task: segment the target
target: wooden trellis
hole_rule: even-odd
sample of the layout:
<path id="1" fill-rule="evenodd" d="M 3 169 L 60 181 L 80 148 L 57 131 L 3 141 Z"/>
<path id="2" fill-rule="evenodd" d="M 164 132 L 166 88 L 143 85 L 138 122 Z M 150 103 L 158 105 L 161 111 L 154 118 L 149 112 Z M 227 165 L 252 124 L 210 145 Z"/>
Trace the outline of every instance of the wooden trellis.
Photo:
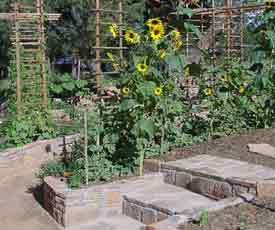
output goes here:
<path id="1" fill-rule="evenodd" d="M 205 19 L 210 19 L 211 24 L 210 35 L 212 42 L 210 49 L 211 49 L 212 58 L 214 65 L 217 61 L 217 52 L 221 52 L 224 57 L 229 60 L 233 58 L 237 58 L 241 61 L 245 59 L 244 50 L 249 47 L 245 43 L 245 37 L 244 33 L 245 25 L 245 14 L 246 14 L 262 10 L 265 8 L 265 4 L 260 4 L 252 1 L 246 2 L 242 0 L 241 1 L 225 0 L 223 6 L 216 6 L 215 0 L 212 0 L 212 8 L 204 9 L 194 9 L 195 17 L 199 15 L 201 19 L 199 26 L 203 35 L 204 35 L 208 32 L 203 30 L 206 26 L 207 22 L 205 22 Z M 224 46 L 217 44 L 217 35 L 221 33 L 225 40 Z M 209 37 L 205 35 L 205 39 L 209 39 Z"/>
<path id="2" fill-rule="evenodd" d="M 211 7 L 205 7 L 203 4 L 199 7 L 193 9 L 193 16 L 189 19 L 183 19 L 190 21 L 198 28 L 202 35 L 201 41 L 196 40 L 192 33 L 188 33 L 185 44 L 186 46 L 186 51 L 187 55 L 192 55 L 192 51 L 190 49 L 195 45 L 202 49 L 207 49 L 210 51 L 213 64 L 216 64 L 219 58 L 223 57 L 228 60 L 233 58 L 237 58 L 242 62 L 245 58 L 245 51 L 250 47 L 246 44 L 244 31 L 245 27 L 245 17 L 249 14 L 255 13 L 265 9 L 265 5 L 255 0 L 226 0 L 220 1 L 212 0 Z M 219 45 L 218 35 L 224 39 L 224 43 Z M 174 12 L 169 15 L 177 15 Z"/>
<path id="3" fill-rule="evenodd" d="M 59 20 L 60 14 L 50 14 L 44 13 L 43 6 L 43 0 L 37 0 L 34 4 L 30 5 L 15 3 L 12 5 L 13 13 L 0 13 L 0 19 L 12 21 L 13 25 L 11 38 L 12 44 L 13 63 L 16 69 L 16 87 L 17 109 L 17 113 L 21 114 L 24 106 L 28 103 L 31 103 L 32 109 L 42 106 L 47 107 L 48 103 L 47 76 L 45 50 L 46 46 L 45 41 L 45 20 L 54 21 Z"/>
<path id="4" fill-rule="evenodd" d="M 101 54 L 111 51 L 115 51 L 113 50 L 119 51 L 119 57 L 121 62 L 123 58 L 123 51 L 128 48 L 123 46 L 123 16 L 124 15 L 123 8 L 123 1 L 121 0 L 109 1 L 116 4 L 118 8 L 114 9 L 108 5 L 107 7 L 103 7 L 100 0 L 96 0 L 96 8 L 91 11 L 95 11 L 96 24 L 95 22 L 96 28 L 96 43 L 94 48 L 96 55 L 95 59 L 96 61 L 96 70 L 94 74 L 96 77 L 96 86 L 98 94 L 100 94 L 102 86 L 101 85 L 101 77 L 108 75 L 115 75 L 119 73 L 118 71 L 111 71 L 107 72 L 102 71 L 102 64 L 108 62 L 110 61 Z M 109 32 L 108 33 L 107 27 L 115 23 L 118 25 L 119 31 L 119 46 L 106 46 L 102 41 L 102 35 L 106 36 Z M 114 22 L 106 21 L 108 22 L 102 20 L 103 14 L 107 14 L 105 13 L 118 16 L 118 21 L 112 21 Z"/>

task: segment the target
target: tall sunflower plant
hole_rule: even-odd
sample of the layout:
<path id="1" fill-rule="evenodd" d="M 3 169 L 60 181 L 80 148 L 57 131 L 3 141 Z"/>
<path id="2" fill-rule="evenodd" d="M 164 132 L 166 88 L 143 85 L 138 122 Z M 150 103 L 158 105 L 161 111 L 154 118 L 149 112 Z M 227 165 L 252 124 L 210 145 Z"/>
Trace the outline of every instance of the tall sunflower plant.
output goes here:
<path id="1" fill-rule="evenodd" d="M 166 140 L 168 135 L 169 125 L 182 110 L 183 103 L 179 103 L 180 92 L 177 88 L 176 81 L 177 77 L 183 75 L 186 64 L 185 58 L 181 51 L 184 47 L 184 44 L 181 33 L 178 29 L 169 27 L 160 18 L 151 18 L 139 29 L 125 28 L 124 35 L 124 39 L 129 48 L 127 54 L 127 61 L 124 61 L 119 67 L 121 74 L 119 81 L 119 85 L 122 98 L 120 102 L 119 109 L 120 113 L 128 114 L 125 118 L 125 126 L 131 137 L 135 137 L 136 148 L 139 153 L 138 163 L 140 167 L 140 175 L 143 171 L 143 163 L 146 156 L 146 151 L 151 145 L 156 143 L 160 146 L 159 153 L 162 154 L 167 148 Z M 109 30 L 112 34 L 115 30 Z"/>

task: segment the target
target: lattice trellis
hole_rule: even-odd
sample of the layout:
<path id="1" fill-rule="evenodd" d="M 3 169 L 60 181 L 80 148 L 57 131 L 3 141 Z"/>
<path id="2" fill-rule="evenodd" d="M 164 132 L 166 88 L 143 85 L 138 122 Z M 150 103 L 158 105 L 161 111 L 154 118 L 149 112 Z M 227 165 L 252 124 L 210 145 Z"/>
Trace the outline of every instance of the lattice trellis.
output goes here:
<path id="1" fill-rule="evenodd" d="M 181 17 L 175 12 L 168 12 L 168 15 L 161 15 L 166 17 L 171 21 L 176 21 L 181 23 L 185 21 L 189 21 L 198 28 L 202 35 L 202 39 L 198 40 L 194 33 L 190 32 L 185 34 L 185 44 L 187 56 L 191 56 L 190 58 L 191 62 L 199 63 L 201 53 L 191 48 L 197 47 L 204 50 L 209 51 L 214 64 L 223 59 L 229 60 L 237 58 L 242 62 L 246 57 L 246 51 L 248 51 L 250 47 L 246 40 L 247 39 L 244 33 L 247 21 L 246 20 L 249 14 L 254 14 L 266 8 L 265 5 L 257 0 L 224 0 L 220 1 L 212 0 L 205 5 L 204 3 L 199 3 L 193 10 L 193 14 L 191 18 Z M 147 0 L 152 8 L 157 7 L 156 9 L 163 7 L 169 8 L 169 0 Z M 191 1 L 185 0 L 178 0 L 185 4 L 190 4 Z M 193 9 L 194 5 L 191 6 Z"/>
<path id="2" fill-rule="evenodd" d="M 12 63 L 16 70 L 16 88 L 17 108 L 17 112 L 19 115 L 23 113 L 25 108 L 29 108 L 28 104 L 33 109 L 41 107 L 47 107 L 48 102 L 47 78 L 45 48 L 46 50 L 45 37 L 45 21 L 55 21 L 59 19 L 60 14 L 50 14 L 44 13 L 43 6 L 43 0 L 37 0 L 32 5 L 28 5 L 20 3 L 15 3 L 12 5 L 13 13 L 0 13 L 0 19 L 12 21 L 13 24 L 11 37 L 12 43 L 12 55 L 13 59 Z"/>
<path id="3" fill-rule="evenodd" d="M 106 58 L 106 52 L 111 51 L 119 51 L 119 57 L 121 62 L 123 58 L 123 51 L 128 48 L 123 46 L 123 13 L 124 15 L 123 8 L 123 0 L 117 0 L 111 1 L 107 6 L 103 7 L 100 0 L 96 0 L 96 8 L 92 10 L 95 12 L 96 24 L 95 22 L 96 28 L 96 37 L 95 48 L 94 46 L 96 57 L 95 56 L 96 64 L 96 70 L 94 74 L 96 77 L 96 88 L 99 95 L 102 87 L 101 80 L 103 76 L 111 75 L 115 75 L 119 73 L 118 71 L 109 71 L 107 72 L 102 70 L 103 63 L 110 62 L 110 60 Z M 114 23 L 118 25 L 119 31 L 119 43 L 117 46 L 113 45 L 109 45 L 103 44 L 102 40 L 102 36 L 108 34 L 108 27 Z M 110 21 L 106 22 L 101 19 L 104 18 L 104 14 L 110 14 L 118 17 L 115 17 L 117 21 Z M 112 8 L 115 4 L 117 7 L 116 9 Z"/>

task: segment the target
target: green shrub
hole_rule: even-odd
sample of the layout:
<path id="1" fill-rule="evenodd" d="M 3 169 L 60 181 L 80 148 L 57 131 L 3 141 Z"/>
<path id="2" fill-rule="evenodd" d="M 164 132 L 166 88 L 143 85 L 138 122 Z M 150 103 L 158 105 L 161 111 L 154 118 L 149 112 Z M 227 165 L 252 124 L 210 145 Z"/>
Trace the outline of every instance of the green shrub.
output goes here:
<path id="1" fill-rule="evenodd" d="M 62 162 L 54 160 L 53 160 L 46 162 L 42 164 L 39 171 L 36 175 L 38 178 L 42 179 L 48 176 L 57 176 L 55 177 L 63 176 L 63 175 L 65 168 L 64 164 Z"/>

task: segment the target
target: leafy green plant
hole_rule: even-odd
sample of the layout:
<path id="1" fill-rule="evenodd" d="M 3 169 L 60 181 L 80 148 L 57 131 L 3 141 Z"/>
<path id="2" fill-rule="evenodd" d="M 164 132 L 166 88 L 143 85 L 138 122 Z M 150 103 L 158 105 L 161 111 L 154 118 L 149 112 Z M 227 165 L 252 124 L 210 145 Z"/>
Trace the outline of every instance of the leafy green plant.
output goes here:
<path id="1" fill-rule="evenodd" d="M 3 122 L 0 126 L 0 136 L 3 141 L 0 145 L 0 149 L 4 149 L 4 148 L 20 146 L 37 140 L 54 138 L 61 134 L 63 134 L 62 129 L 58 128 L 52 119 L 51 115 L 45 109 L 40 111 L 29 111 L 29 113 L 24 116 L 20 117 L 11 117 Z"/>
<path id="2" fill-rule="evenodd" d="M 199 220 L 201 228 L 203 226 L 207 226 L 209 223 L 209 215 L 208 211 L 204 210 L 201 214 L 200 216 L 200 220 Z"/>
<path id="3" fill-rule="evenodd" d="M 42 179 L 48 176 L 54 176 L 58 177 L 63 176 L 64 170 L 65 168 L 63 163 L 59 161 L 53 160 L 51 160 L 42 164 L 39 170 L 36 174 L 37 177 L 41 179 Z"/>
<path id="4" fill-rule="evenodd" d="M 240 219 L 240 225 L 239 230 L 247 230 L 247 218 L 243 216 L 241 216 Z"/>
<path id="5" fill-rule="evenodd" d="M 80 96 L 84 96 L 89 93 L 90 89 L 89 91 L 88 82 L 85 80 L 77 80 L 73 79 L 71 75 L 67 74 L 56 74 L 50 77 L 50 82 L 49 86 L 50 94 L 56 97 L 57 97 L 61 98 L 65 100 L 73 97 Z"/>

